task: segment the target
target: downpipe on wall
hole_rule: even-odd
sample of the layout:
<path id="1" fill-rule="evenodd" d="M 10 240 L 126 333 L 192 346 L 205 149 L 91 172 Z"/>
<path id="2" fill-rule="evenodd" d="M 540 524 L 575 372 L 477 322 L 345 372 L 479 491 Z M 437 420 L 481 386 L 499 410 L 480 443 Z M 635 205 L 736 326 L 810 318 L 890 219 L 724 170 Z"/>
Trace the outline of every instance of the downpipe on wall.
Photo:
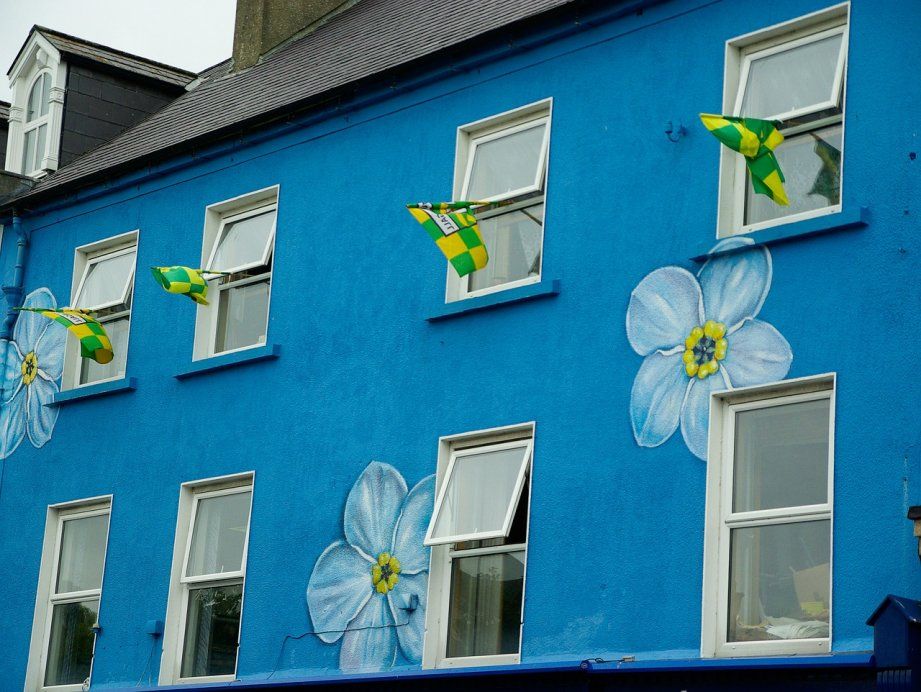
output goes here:
<path id="1" fill-rule="evenodd" d="M 18 314 L 13 308 L 21 304 L 26 263 L 28 258 L 29 234 L 23 227 L 19 211 L 14 208 L 12 212 L 12 227 L 15 234 L 17 251 L 12 284 L 2 286 L 2 290 L 7 306 L 7 310 L 3 320 L 0 324 L 0 339 L 2 343 L 0 350 L 0 366 L 2 370 L 0 377 L 0 408 L 6 405 L 8 397 L 8 390 L 12 388 L 12 383 L 6 379 L 6 364 L 14 325 Z M 0 499 L 2 499 L 3 480 L 5 468 L 5 459 L 0 459 Z"/>

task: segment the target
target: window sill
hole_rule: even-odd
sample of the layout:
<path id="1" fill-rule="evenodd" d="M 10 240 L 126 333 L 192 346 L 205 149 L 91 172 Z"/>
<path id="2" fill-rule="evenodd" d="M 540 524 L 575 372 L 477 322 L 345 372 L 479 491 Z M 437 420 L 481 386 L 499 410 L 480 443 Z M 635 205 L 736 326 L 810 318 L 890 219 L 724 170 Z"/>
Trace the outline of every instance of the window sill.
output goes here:
<path id="1" fill-rule="evenodd" d="M 114 394 L 136 390 L 136 377 L 127 377 L 80 387 L 56 393 L 51 405 L 57 405 Z"/>
<path id="2" fill-rule="evenodd" d="M 730 238 L 751 238 L 756 244 L 769 245 L 835 232 L 863 228 L 869 224 L 869 207 L 852 207 L 835 213 L 795 222 L 774 226 L 756 231 L 728 236 L 719 240 Z M 706 245 L 702 244 L 698 246 L 698 252 L 692 257 L 692 261 L 703 262 L 712 256 L 738 251 L 738 246 L 721 251 L 713 252 L 706 247 L 710 245 L 709 240 Z"/>
<path id="3" fill-rule="evenodd" d="M 560 279 L 554 279 L 473 298 L 448 303 L 438 307 L 433 314 L 426 318 L 428 322 L 436 322 L 471 313 L 488 310 L 506 305 L 556 296 L 560 291 Z"/>
<path id="4" fill-rule="evenodd" d="M 184 379 L 211 372 L 246 364 L 267 360 L 277 359 L 280 354 L 280 344 L 268 344 L 263 346 L 256 347 L 222 355 L 218 355 L 192 362 L 188 367 L 173 376 L 178 379 Z"/>

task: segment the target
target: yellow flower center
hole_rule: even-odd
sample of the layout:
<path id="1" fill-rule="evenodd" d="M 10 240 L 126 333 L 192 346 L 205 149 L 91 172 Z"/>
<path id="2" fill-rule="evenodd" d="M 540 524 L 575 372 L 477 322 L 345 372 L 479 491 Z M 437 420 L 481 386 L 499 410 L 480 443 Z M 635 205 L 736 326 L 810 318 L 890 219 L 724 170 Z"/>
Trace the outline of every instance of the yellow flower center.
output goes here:
<path id="1" fill-rule="evenodd" d="M 383 595 L 394 589 L 399 580 L 398 576 L 401 570 L 401 565 L 397 558 L 386 552 L 381 552 L 377 558 L 377 563 L 372 566 L 371 571 L 372 583 L 377 592 Z"/>
<path id="2" fill-rule="evenodd" d="M 36 377 L 38 373 L 38 363 L 37 358 L 34 352 L 29 352 L 22 361 L 21 368 L 22 378 L 25 385 L 30 385 Z"/>
<path id="3" fill-rule="evenodd" d="M 694 327 L 685 341 L 685 349 L 683 359 L 686 374 L 690 377 L 697 377 L 702 380 L 715 373 L 719 370 L 719 362 L 726 357 L 728 346 L 725 336 L 726 328 L 724 324 L 709 320 L 702 327 L 698 326 Z"/>

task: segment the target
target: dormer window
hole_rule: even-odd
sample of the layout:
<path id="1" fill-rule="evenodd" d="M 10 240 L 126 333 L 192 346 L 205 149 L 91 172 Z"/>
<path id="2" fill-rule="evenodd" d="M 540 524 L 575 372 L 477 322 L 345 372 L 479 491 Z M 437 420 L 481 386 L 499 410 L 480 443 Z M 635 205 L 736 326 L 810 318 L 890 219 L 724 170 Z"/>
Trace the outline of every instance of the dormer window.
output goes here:
<path id="1" fill-rule="evenodd" d="M 50 71 L 44 70 L 34 80 L 30 90 L 23 127 L 22 173 L 26 175 L 33 175 L 41 171 L 47 151 L 50 97 L 52 77 Z"/>

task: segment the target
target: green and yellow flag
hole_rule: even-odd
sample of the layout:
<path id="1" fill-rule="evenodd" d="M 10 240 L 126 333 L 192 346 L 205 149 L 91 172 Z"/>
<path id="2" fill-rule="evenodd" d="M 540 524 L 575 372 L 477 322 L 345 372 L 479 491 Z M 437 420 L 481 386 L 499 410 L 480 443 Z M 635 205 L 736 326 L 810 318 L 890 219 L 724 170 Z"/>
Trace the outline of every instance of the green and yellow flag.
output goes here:
<path id="1" fill-rule="evenodd" d="M 830 205 L 834 205 L 840 203 L 840 172 L 841 154 L 840 150 L 830 144 L 814 133 L 810 133 L 815 141 L 814 152 L 822 163 L 809 194 L 816 194 L 825 197 Z"/>
<path id="2" fill-rule="evenodd" d="M 411 214 L 425 229 L 457 272 L 462 277 L 486 266 L 488 261 L 487 249 L 479 232 L 476 218 L 470 208 L 483 203 L 468 201 L 445 203 L 426 203 L 408 204 L 407 209 Z"/>
<path id="3" fill-rule="evenodd" d="M 62 308 L 54 310 L 50 309 L 18 307 L 14 310 L 36 312 L 64 326 L 80 340 L 81 350 L 81 357 L 91 359 L 100 364 L 106 364 L 112 361 L 114 356 L 112 344 L 103 327 L 96 319 L 91 316 L 91 311 L 77 308 Z"/>
<path id="4" fill-rule="evenodd" d="M 224 274 L 220 272 L 208 272 L 204 270 L 181 266 L 171 266 L 167 267 L 151 267 L 152 274 L 160 285 L 168 292 L 180 295 L 186 295 L 195 302 L 202 305 L 210 305 L 206 299 L 208 288 L 207 282 L 203 277 L 203 273 Z"/>
<path id="5" fill-rule="evenodd" d="M 700 118 L 704 125 L 718 140 L 731 149 L 744 155 L 750 173 L 754 191 L 759 194 L 764 194 L 780 205 L 787 206 L 789 202 L 783 186 L 785 180 L 774 152 L 775 148 L 785 139 L 778 130 L 775 123 L 767 120 L 726 116 L 701 113 Z"/>

